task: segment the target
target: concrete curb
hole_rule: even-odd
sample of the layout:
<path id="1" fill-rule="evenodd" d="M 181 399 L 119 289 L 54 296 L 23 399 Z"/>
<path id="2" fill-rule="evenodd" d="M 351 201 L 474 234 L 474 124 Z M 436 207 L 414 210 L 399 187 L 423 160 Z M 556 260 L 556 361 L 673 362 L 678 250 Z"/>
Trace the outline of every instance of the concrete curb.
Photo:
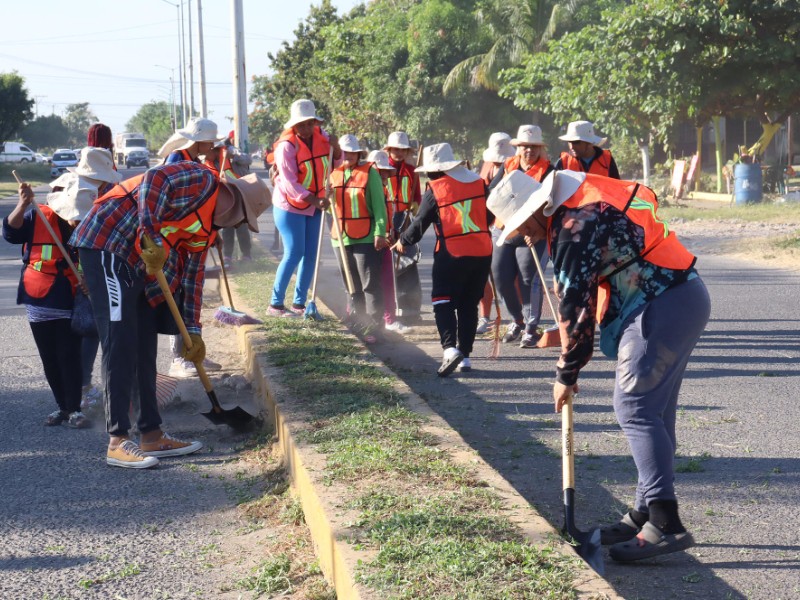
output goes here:
<path id="1" fill-rule="evenodd" d="M 237 327 L 238 346 L 245 357 L 245 374 L 252 381 L 268 421 L 273 423 L 286 466 L 290 474 L 292 488 L 301 502 L 323 573 L 334 586 L 340 600 L 379 598 L 372 591 L 356 583 L 354 573 L 358 562 L 370 559 L 370 553 L 354 550 L 347 541 L 351 533 L 346 523 L 353 522 L 354 514 L 349 514 L 327 500 L 331 496 L 338 497 L 335 487 L 321 482 L 321 476 L 325 468 L 325 457 L 297 439 L 297 433 L 309 428 L 301 404 L 285 392 L 277 382 L 278 369 L 269 365 L 263 350 L 266 345 L 263 335 L 253 326 Z M 395 380 L 395 389 L 404 399 L 404 406 L 427 418 L 426 432 L 437 437 L 456 463 L 468 466 L 499 495 L 509 518 L 529 541 L 536 545 L 551 544 L 562 554 L 577 556 L 556 530 L 501 476 L 467 445 L 458 433 L 454 430 L 386 366 L 373 356 L 375 365 Z M 580 560 L 574 584 L 579 598 L 595 600 L 615 600 L 623 598 L 607 582 Z M 317 304 L 332 314 L 317 297 Z"/>

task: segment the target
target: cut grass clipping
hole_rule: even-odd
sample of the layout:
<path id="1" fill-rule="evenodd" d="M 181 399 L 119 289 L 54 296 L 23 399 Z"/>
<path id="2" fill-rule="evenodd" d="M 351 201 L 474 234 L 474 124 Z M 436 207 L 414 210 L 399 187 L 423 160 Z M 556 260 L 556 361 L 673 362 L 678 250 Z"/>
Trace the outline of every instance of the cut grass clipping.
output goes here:
<path id="1" fill-rule="evenodd" d="M 303 439 L 327 456 L 326 482 L 348 487 L 350 502 L 342 507 L 360 513 L 351 530 L 350 542 L 358 549 L 370 550 L 371 560 L 359 563 L 357 581 L 378 592 L 381 598 L 456 598 L 471 599 L 498 598 L 575 598 L 573 567 L 579 563 L 576 557 L 562 555 L 551 547 L 538 548 L 528 543 L 505 515 L 497 495 L 436 445 L 436 440 L 424 431 L 425 419 L 404 407 L 391 379 L 378 368 L 354 337 L 342 331 L 339 321 L 329 313 L 322 322 L 293 319 L 269 319 L 259 328 L 267 336 L 264 351 L 270 363 L 281 368 L 281 383 L 304 406 L 312 426 Z M 237 274 L 236 283 L 250 310 L 261 316 L 268 306 L 266 291 L 272 288 L 274 265 L 263 258 Z"/>

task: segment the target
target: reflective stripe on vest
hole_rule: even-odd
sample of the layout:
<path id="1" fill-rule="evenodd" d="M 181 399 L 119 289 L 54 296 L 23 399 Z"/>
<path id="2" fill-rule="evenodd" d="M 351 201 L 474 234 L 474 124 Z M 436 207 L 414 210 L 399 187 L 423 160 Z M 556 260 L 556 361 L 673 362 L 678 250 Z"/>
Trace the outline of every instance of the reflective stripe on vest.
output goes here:
<path id="1" fill-rule="evenodd" d="M 397 169 L 396 173 L 388 178 L 387 187 L 390 191 L 389 200 L 395 204 L 395 210 L 399 212 L 404 211 L 409 209 L 413 200 L 415 173 L 412 166 L 403 161 Z"/>
<path id="2" fill-rule="evenodd" d="M 366 202 L 366 190 L 368 183 L 371 162 L 352 168 L 347 176 L 343 167 L 336 168 L 331 174 L 331 186 L 335 193 L 335 200 L 339 218 L 340 230 L 352 240 L 358 240 L 366 238 L 372 231 L 372 218 Z"/>
<path id="3" fill-rule="evenodd" d="M 561 154 L 561 161 L 565 170 L 569 170 L 589 173 L 608 177 L 611 164 L 611 152 L 608 150 L 602 150 L 602 154 L 594 159 L 590 164 L 588 172 L 583 161 L 566 152 Z"/>
<path id="4" fill-rule="evenodd" d="M 540 183 L 544 180 L 550 166 L 550 161 L 545 158 L 540 158 L 524 173 Z M 506 175 L 516 170 L 522 170 L 520 156 L 515 156 L 506 160 L 504 164 Z"/>
<path id="5" fill-rule="evenodd" d="M 310 149 L 300 137 L 296 135 L 292 129 L 285 130 L 273 146 L 276 151 L 279 143 L 286 142 L 291 143 L 296 150 L 296 159 L 298 171 L 298 182 L 316 197 L 324 197 L 325 183 L 330 172 L 330 166 L 328 162 L 330 147 L 330 141 L 323 135 L 320 126 L 315 126 Z M 287 197 L 287 202 L 296 209 L 303 210 L 312 205 L 301 199 L 295 199 Z"/>
<path id="6" fill-rule="evenodd" d="M 607 306 L 610 287 L 608 280 L 614 275 L 640 259 L 663 268 L 682 271 L 692 267 L 697 259 L 678 240 L 674 232 L 670 230 L 666 222 L 657 216 L 658 204 L 657 196 L 651 189 L 635 182 L 619 180 L 587 173 L 586 178 L 579 188 L 562 206 L 572 209 L 600 202 L 613 206 L 644 231 L 644 247 L 639 255 L 608 273 L 600 275 L 599 282 L 597 308 L 597 318 L 600 322 Z"/>
<path id="7" fill-rule="evenodd" d="M 483 180 L 478 179 L 470 183 L 462 183 L 446 175 L 429 183 L 437 204 L 441 226 L 440 236 L 448 253 L 455 257 L 472 256 L 490 256 L 492 252 L 492 243 L 487 221 L 485 186 Z"/>
<path id="8" fill-rule="evenodd" d="M 64 257 L 37 213 L 33 221 L 33 230 L 31 241 L 27 244 L 30 249 L 27 264 L 22 276 L 25 293 L 32 298 L 42 298 L 46 297 L 56 280 L 56 276 L 61 272 L 68 278 L 74 291 L 77 281 L 73 273 L 66 263 Z M 66 240 L 62 234 L 59 216 L 50 207 L 43 205 L 40 209 L 55 233 L 61 236 L 60 242 L 66 246 Z"/>
<path id="9" fill-rule="evenodd" d="M 174 221 L 164 221 L 157 230 L 170 248 L 183 249 L 191 253 L 202 252 L 216 240 L 216 232 L 213 228 L 213 217 L 219 192 L 218 185 L 210 198 L 195 210 L 181 219 Z"/>

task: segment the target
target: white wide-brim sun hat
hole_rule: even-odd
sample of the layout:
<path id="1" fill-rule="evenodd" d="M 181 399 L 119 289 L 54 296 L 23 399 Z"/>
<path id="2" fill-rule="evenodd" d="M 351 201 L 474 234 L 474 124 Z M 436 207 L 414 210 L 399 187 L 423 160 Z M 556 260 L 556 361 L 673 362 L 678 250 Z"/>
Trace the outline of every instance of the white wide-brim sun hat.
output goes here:
<path id="1" fill-rule="evenodd" d="M 511 136 L 503 132 L 494 132 L 489 139 L 488 146 L 484 151 L 482 156 L 483 162 L 502 163 L 515 155 L 515 150 L 511 143 Z"/>
<path id="2" fill-rule="evenodd" d="M 91 209 L 98 196 L 98 188 L 90 182 L 73 173 L 66 173 L 56 180 L 61 184 L 56 187 L 64 187 L 59 191 L 47 194 L 47 205 L 62 219 L 66 221 L 82 221 Z"/>
<path id="3" fill-rule="evenodd" d="M 411 147 L 409 138 L 406 132 L 400 131 L 390 133 L 388 140 L 383 149 L 391 148 L 404 149 L 410 149 Z"/>
<path id="4" fill-rule="evenodd" d="M 519 171 L 512 171 L 492 192 L 487 201 L 487 207 L 503 225 L 503 230 L 497 242 L 501 247 L 508 237 L 516 234 L 517 229 L 533 215 L 541 210 L 545 217 L 549 217 L 578 190 L 587 175 L 583 172 L 567 171 L 555 171 L 550 173 L 541 184 Z"/>
<path id="5" fill-rule="evenodd" d="M 292 103 L 290 110 L 290 115 L 289 119 L 284 125 L 284 129 L 288 129 L 299 123 L 313 119 L 321 122 L 325 120 L 316 114 L 316 109 L 313 101 L 306 99 L 299 99 Z"/>
<path id="6" fill-rule="evenodd" d="M 527 124 L 519 127 L 517 134 L 517 136 L 509 142 L 514 146 L 528 145 L 531 146 L 542 146 L 546 145 L 543 140 L 541 128 L 535 125 Z"/>
<path id="7" fill-rule="evenodd" d="M 217 124 L 209 119 L 192 117 L 188 122 L 184 128 L 176 130 L 158 151 L 158 156 L 164 158 L 173 152 L 184 150 L 188 149 L 197 142 L 217 142 L 226 139 L 218 135 L 218 131 Z"/>
<path id="8" fill-rule="evenodd" d="M 338 138 L 339 147 L 344 152 L 350 152 L 359 153 L 362 157 L 366 155 L 366 151 L 362 149 L 358 140 L 354 134 L 345 134 Z"/>
<path id="9" fill-rule="evenodd" d="M 110 183 L 118 183 L 123 179 L 122 174 L 114 169 L 114 162 L 110 151 L 104 148 L 92 147 L 87 146 L 81 150 L 81 157 L 77 166 L 67 168 L 67 171 L 77 174 L 77 175 L 99 181 Z"/>
<path id="10" fill-rule="evenodd" d="M 462 183 L 471 183 L 480 178 L 479 175 L 471 171 L 463 166 L 464 161 L 455 159 L 451 147 L 447 142 L 424 147 L 423 152 L 422 165 L 416 168 L 415 171 L 424 173 L 437 172 L 442 172 Z"/>
<path id="11" fill-rule="evenodd" d="M 594 133 L 594 127 L 592 123 L 588 121 L 569 122 L 566 134 L 558 137 L 559 139 L 567 142 L 582 141 L 590 143 L 594 145 L 599 145 L 604 139 Z"/>
<path id="12" fill-rule="evenodd" d="M 387 153 L 383 150 L 372 150 L 366 157 L 367 162 L 373 163 L 376 168 L 380 170 L 385 170 L 394 172 L 397 170 L 391 164 Z"/>

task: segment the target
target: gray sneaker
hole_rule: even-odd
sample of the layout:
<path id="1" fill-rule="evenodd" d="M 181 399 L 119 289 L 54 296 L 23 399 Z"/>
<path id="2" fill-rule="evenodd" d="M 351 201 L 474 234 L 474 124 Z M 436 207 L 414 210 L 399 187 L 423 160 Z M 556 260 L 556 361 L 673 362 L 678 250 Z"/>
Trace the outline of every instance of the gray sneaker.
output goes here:
<path id="1" fill-rule="evenodd" d="M 476 330 L 476 334 L 483 334 L 487 332 L 490 326 L 490 322 L 489 318 L 485 317 L 481 317 L 479 320 L 478 325 Z"/>
<path id="2" fill-rule="evenodd" d="M 509 343 L 515 341 L 521 337 L 522 333 L 522 326 L 515 322 L 511 322 L 502 338 L 502 343 Z"/>
<path id="3" fill-rule="evenodd" d="M 542 333 L 537 331 L 533 333 L 524 333 L 520 341 L 520 348 L 535 348 L 538 342 L 542 338 Z"/>

